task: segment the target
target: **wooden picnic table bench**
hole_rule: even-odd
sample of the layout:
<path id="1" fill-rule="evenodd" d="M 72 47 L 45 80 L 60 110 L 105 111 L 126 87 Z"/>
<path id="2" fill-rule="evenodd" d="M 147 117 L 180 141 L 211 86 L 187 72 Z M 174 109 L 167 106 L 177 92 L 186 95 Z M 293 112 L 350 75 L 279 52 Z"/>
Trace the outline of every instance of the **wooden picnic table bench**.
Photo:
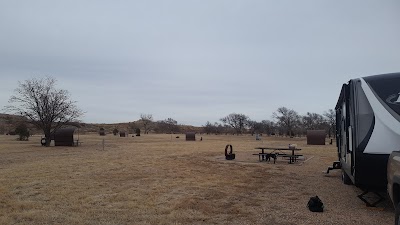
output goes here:
<path id="1" fill-rule="evenodd" d="M 289 160 L 289 162 L 290 164 L 295 162 L 297 161 L 299 157 L 304 156 L 302 155 L 282 155 L 283 158 L 288 158 Z"/>
<path id="2" fill-rule="evenodd" d="M 254 148 L 257 149 L 261 150 L 261 153 L 255 154 L 252 155 L 258 155 L 260 161 L 264 161 L 264 157 L 265 157 L 265 161 L 274 155 L 274 164 L 277 157 L 278 156 L 280 156 L 284 158 L 289 158 L 289 163 L 291 164 L 297 161 L 297 160 L 301 155 L 295 154 L 295 151 L 300 151 L 301 149 L 293 147 L 289 148 L 275 147 L 258 147 Z M 291 151 L 292 154 L 288 154 L 283 152 L 284 151 Z M 268 153 L 265 153 L 264 151 L 267 150 L 272 150 Z"/>
<path id="3" fill-rule="evenodd" d="M 266 161 L 270 161 L 270 158 L 273 158 L 274 160 L 274 164 L 275 164 L 277 156 L 277 154 L 273 153 L 256 153 L 251 155 L 257 155 L 259 156 L 259 160 L 260 162 L 265 160 Z"/>

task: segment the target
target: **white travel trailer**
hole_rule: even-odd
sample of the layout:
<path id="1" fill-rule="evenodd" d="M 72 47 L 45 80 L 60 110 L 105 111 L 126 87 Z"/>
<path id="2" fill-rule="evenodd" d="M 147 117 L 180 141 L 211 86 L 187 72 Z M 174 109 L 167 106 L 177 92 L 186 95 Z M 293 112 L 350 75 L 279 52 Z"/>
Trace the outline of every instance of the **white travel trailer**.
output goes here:
<path id="1" fill-rule="evenodd" d="M 392 73 L 365 77 L 350 80 L 348 83 L 343 85 L 336 107 L 336 131 L 338 154 L 339 159 L 342 170 L 342 176 L 344 184 L 353 184 L 365 190 L 373 190 L 384 189 L 387 183 L 387 163 L 389 155 L 392 151 L 400 150 L 400 73 Z"/>

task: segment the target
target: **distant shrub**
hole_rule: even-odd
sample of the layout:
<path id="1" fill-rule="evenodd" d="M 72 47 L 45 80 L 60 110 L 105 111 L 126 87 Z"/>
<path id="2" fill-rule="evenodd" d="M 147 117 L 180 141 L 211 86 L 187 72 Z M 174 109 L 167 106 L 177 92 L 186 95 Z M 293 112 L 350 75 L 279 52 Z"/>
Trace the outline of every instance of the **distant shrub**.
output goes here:
<path id="1" fill-rule="evenodd" d="M 19 124 L 15 130 L 15 134 L 19 135 L 19 140 L 22 141 L 27 141 L 29 138 L 30 134 L 28 129 L 26 125 L 27 124 L 22 123 L 20 124 Z"/>
<path id="2" fill-rule="evenodd" d="M 116 136 L 119 132 L 117 128 L 116 128 L 113 130 L 113 134 Z"/>
<path id="3" fill-rule="evenodd" d="M 99 132 L 100 136 L 105 136 L 105 129 L 104 128 L 100 128 Z"/>

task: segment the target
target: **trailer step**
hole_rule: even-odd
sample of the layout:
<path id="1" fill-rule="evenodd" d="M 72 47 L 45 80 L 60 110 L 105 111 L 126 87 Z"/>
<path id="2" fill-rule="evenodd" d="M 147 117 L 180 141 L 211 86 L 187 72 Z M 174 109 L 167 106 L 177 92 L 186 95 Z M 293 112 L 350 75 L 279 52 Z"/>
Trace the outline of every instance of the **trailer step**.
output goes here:
<path id="1" fill-rule="evenodd" d="M 377 207 L 375 206 L 386 199 L 382 196 L 382 195 L 375 191 L 373 191 L 365 190 L 363 193 L 357 196 L 360 199 L 364 202 L 365 202 L 367 207 Z M 375 195 L 375 201 L 371 203 L 368 200 L 372 199 L 371 198 L 370 196 L 365 196 L 369 193 L 371 193 Z"/>
<path id="2" fill-rule="evenodd" d="M 329 174 L 329 171 L 332 170 L 337 169 L 341 169 L 341 166 L 340 161 L 334 161 L 332 166 L 329 166 L 326 172 L 326 174 Z"/>

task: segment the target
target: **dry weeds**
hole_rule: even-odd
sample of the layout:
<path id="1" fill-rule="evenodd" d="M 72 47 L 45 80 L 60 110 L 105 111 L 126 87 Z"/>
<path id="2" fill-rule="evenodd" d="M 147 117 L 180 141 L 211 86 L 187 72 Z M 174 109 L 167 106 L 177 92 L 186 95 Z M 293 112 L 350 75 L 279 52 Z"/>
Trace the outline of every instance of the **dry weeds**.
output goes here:
<path id="1" fill-rule="evenodd" d="M 16 142 L 14 137 L 0 135 L 0 224 L 7 224 L 364 224 L 392 224 L 394 219 L 393 210 L 388 202 L 381 204 L 378 209 L 367 208 L 356 196 L 362 191 L 352 186 L 346 186 L 341 183 L 339 171 L 325 177 L 322 173 L 336 158 L 335 146 L 307 146 L 304 139 L 272 138 L 263 137 L 261 142 L 250 136 L 211 136 L 203 135 L 203 141 L 186 142 L 183 135 L 178 139 L 170 135 L 150 135 L 122 138 L 109 135 L 105 137 L 105 151 L 102 151 L 102 137 L 95 135 L 81 135 L 80 140 L 84 142 L 81 147 L 40 147 L 39 137 L 33 137 L 27 142 Z M 286 146 L 290 143 L 297 144 L 309 160 L 302 164 L 288 164 L 286 160 L 278 159 L 276 164 L 257 161 L 255 146 Z M 319 195 L 325 205 L 325 213 L 312 213 L 305 207 L 310 196 Z M 224 148 L 227 143 L 233 144 L 236 161 L 226 161 L 223 154 Z"/>

